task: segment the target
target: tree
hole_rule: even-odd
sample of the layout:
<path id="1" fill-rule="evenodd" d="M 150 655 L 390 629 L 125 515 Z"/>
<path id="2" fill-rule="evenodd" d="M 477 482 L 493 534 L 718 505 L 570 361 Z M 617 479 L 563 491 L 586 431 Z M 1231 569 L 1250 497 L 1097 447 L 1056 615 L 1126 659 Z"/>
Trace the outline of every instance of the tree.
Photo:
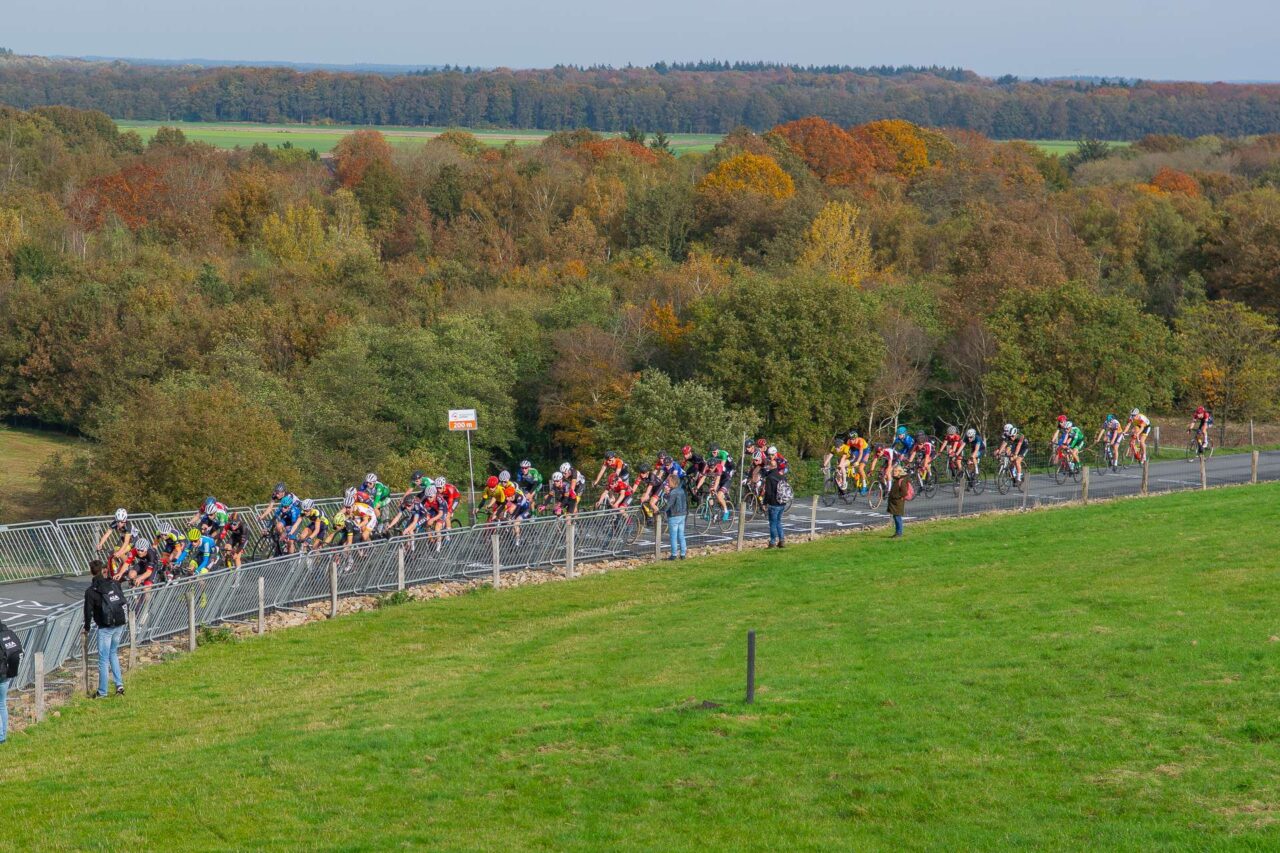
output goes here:
<path id="1" fill-rule="evenodd" d="M 869 176 L 873 163 L 873 153 L 862 143 L 838 126 L 822 118 L 810 117 L 777 126 L 770 132 L 786 141 L 789 146 L 825 184 L 843 186 L 859 182 Z"/>
<path id="2" fill-rule="evenodd" d="M 1221 207 L 1220 223 L 1211 231 L 1205 252 L 1210 264 L 1206 274 L 1210 287 L 1210 295 L 1243 303 L 1274 316 L 1280 313 L 1280 189 L 1263 188 L 1233 195 Z"/>
<path id="3" fill-rule="evenodd" d="M 774 201 L 780 201 L 791 197 L 795 191 L 794 183 L 789 175 L 781 169 L 776 160 L 766 155 L 743 153 L 724 160 L 698 182 L 698 190 L 701 194 L 715 198 L 721 198 L 739 195 L 755 195 Z"/>
<path id="4" fill-rule="evenodd" d="M 335 170 L 339 181 L 345 188 L 353 188 L 361 182 L 367 170 L 376 163 L 387 168 L 391 168 L 392 158 L 392 149 L 383 134 L 375 130 L 359 130 L 343 136 L 334 149 Z"/>
<path id="5" fill-rule="evenodd" d="M 1280 403 L 1280 327 L 1261 314 L 1240 303 L 1222 300 L 1206 302 L 1187 308 L 1176 321 L 1176 341 L 1180 362 L 1179 380 L 1184 396 L 1207 406 L 1215 414 L 1215 422 L 1224 437 L 1228 420 L 1267 417 L 1276 412 Z"/>
<path id="6" fill-rule="evenodd" d="M 876 170 L 908 180 L 929 166 L 928 146 L 918 127 L 910 122 L 898 119 L 891 119 L 871 122 L 852 129 L 851 136 L 862 142 L 875 159 Z"/>
<path id="7" fill-rule="evenodd" d="M 867 230 L 857 225 L 861 210 L 850 202 L 828 202 L 813 221 L 806 233 L 799 264 L 803 267 L 824 273 L 846 284 L 856 286 L 871 272 L 872 263 L 870 239 Z"/>
<path id="8" fill-rule="evenodd" d="M 686 442 L 702 449 L 715 442 L 733 452 L 744 432 L 754 434 L 760 420 L 753 410 L 728 406 L 712 388 L 694 381 L 676 382 L 660 371 L 648 368 L 636 378 L 613 420 L 603 425 L 596 442 L 622 453 L 624 458 L 647 459 L 662 449 L 678 457 L 679 450 Z"/>
<path id="9" fill-rule="evenodd" d="M 166 150 L 179 150 L 186 146 L 187 142 L 185 135 L 180 128 L 165 126 L 158 128 L 148 144 L 148 148 Z"/>
<path id="10" fill-rule="evenodd" d="M 1135 300 L 1101 295 L 1082 283 L 1074 281 L 1043 291 L 1011 291 L 1001 302 L 988 324 L 997 346 L 984 384 L 1002 418 L 1023 424 L 1029 435 L 1050 433 L 1053 418 L 1062 411 L 1079 424 L 1100 423 L 1104 414 L 1117 408 L 1153 408 L 1167 405 L 1171 396 L 1173 373 L 1169 332 L 1158 319 L 1142 314 Z"/>

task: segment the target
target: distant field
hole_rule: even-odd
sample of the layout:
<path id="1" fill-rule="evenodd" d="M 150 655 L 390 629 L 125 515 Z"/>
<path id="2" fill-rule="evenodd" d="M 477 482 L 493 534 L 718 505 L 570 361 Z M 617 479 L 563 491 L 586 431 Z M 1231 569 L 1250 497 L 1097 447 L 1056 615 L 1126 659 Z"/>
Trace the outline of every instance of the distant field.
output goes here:
<path id="1" fill-rule="evenodd" d="M 36 472 L 52 453 L 60 449 L 68 449 L 76 444 L 76 440 L 53 433 L 4 426 L 0 426 L 0 524 L 48 517 L 45 508 L 38 503 L 36 496 L 37 485 Z"/>
<path id="2" fill-rule="evenodd" d="M 262 142 L 274 147 L 289 141 L 296 147 L 328 152 L 346 135 L 357 129 L 376 129 L 386 135 L 391 144 L 399 146 L 419 145 L 450 129 L 441 127 L 413 127 L 381 126 L 377 127 L 285 125 L 242 123 L 160 122 L 120 121 L 118 125 L 122 131 L 133 130 L 148 140 L 160 126 L 179 127 L 190 140 L 204 142 L 219 148 L 249 147 Z M 513 141 L 516 145 L 536 145 L 550 135 L 550 131 L 455 128 L 473 134 L 483 143 L 498 147 Z M 668 137 L 673 150 L 679 153 L 710 151 L 721 137 L 714 134 L 673 134 Z"/>
<path id="3" fill-rule="evenodd" d="M 1050 154 L 1055 154 L 1060 156 L 1069 154 L 1075 151 L 1079 144 L 1079 140 L 1023 140 L 1033 144 Z M 1127 147 L 1132 143 L 1125 141 L 1108 141 L 1108 144 L 1114 147 Z"/>
<path id="4" fill-rule="evenodd" d="M 130 676 L 128 697 L 75 702 L 0 748 L 0 794 L 6 806 L 5 849 L 378 850 L 1275 850 L 1280 836 L 1279 630 L 1274 603 L 1280 595 L 1280 485 L 1269 484 L 912 527 L 901 542 L 881 534 L 838 537 L 784 551 L 755 550 L 547 584 L 390 607 L 237 642 L 217 643 Z M 744 636 L 760 632 L 757 704 L 742 704 Z"/>

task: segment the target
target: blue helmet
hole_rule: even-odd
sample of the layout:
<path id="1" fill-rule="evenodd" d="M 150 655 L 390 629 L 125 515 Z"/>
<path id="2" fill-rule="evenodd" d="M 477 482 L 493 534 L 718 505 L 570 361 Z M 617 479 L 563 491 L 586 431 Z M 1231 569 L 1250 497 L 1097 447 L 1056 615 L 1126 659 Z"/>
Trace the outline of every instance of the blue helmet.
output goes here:
<path id="1" fill-rule="evenodd" d="M 906 425 L 902 425 L 897 428 L 897 435 L 901 436 L 905 436 L 908 431 Z"/>
<path id="2" fill-rule="evenodd" d="M 204 505 L 204 510 L 206 513 L 210 513 L 216 509 L 217 504 L 216 497 L 210 496 L 206 498 Z"/>
<path id="3" fill-rule="evenodd" d="M 291 494 L 287 494 L 281 498 L 280 503 L 281 508 L 285 508 L 286 509 L 292 506 L 294 502 L 294 496 Z"/>

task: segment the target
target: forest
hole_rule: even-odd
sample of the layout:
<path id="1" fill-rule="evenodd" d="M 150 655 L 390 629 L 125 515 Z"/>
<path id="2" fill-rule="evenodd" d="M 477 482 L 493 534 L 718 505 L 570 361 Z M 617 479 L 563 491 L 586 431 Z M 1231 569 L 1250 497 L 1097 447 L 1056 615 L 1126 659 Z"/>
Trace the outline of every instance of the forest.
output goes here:
<path id="1" fill-rule="evenodd" d="M 161 66 L 0 55 L 0 102 L 21 108 L 55 105 L 101 110 L 119 120 L 284 122 L 572 130 L 725 133 L 742 126 L 761 133 L 778 124 L 817 115 L 845 127 L 893 117 L 923 126 L 967 129 L 998 139 L 1084 139 L 1134 140 L 1148 134 L 1245 136 L 1280 132 L 1280 85 L 1170 82 L 989 79 L 954 68 L 805 68 L 756 63 L 663 63 L 647 68 L 449 69 L 410 74 L 341 73 L 274 68 Z"/>
<path id="2" fill-rule="evenodd" d="M 349 134 L 328 159 L 292 148 L 215 150 L 166 127 L 145 145 L 102 113 L 59 106 L 0 110 L 0 418 L 85 436 L 84 451 L 58 456 L 41 474 L 50 501 L 68 514 L 122 506 L 187 507 L 211 493 L 230 504 L 262 500 L 277 479 L 301 493 L 332 493 L 370 469 L 398 484 L 414 469 L 465 476 L 465 444 L 445 429 L 446 408 L 478 408 L 478 467 L 572 460 L 588 470 L 607 448 L 632 456 L 763 433 L 796 460 L 820 458 L 834 430 L 1019 423 L 1038 444 L 1062 410 L 1092 429 L 1109 410 L 1180 412 L 1203 402 L 1223 421 L 1274 416 L 1280 391 L 1280 135 L 1244 139 L 1150 135 L 1120 150 L 1094 142 L 1061 159 L 1026 144 L 888 119 L 844 126 L 816 117 L 730 133 L 711 153 L 674 157 L 652 144 L 579 130 L 556 133 L 537 146 L 490 148 L 453 131 L 416 148 L 392 149 L 376 130 Z"/>

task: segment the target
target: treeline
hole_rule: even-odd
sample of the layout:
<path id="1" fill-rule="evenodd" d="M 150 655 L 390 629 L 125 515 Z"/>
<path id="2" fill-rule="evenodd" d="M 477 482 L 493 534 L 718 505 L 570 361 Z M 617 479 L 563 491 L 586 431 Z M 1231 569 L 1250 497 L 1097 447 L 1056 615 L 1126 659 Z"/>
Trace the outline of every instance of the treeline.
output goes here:
<path id="1" fill-rule="evenodd" d="M 608 448 L 634 459 L 687 443 L 728 445 L 744 432 L 766 435 L 794 459 L 820 458 L 835 430 L 973 425 L 990 432 L 1013 420 L 1040 444 L 1060 411 L 1092 428 L 1110 410 L 1182 411 L 1204 402 L 1222 423 L 1275 414 L 1280 388 L 1280 189 L 1280 137 L 1234 140 L 1153 136 L 1119 152 L 1094 142 L 1062 161 L 1029 145 L 887 120 L 842 128 L 817 117 L 729 135 L 709 154 L 674 157 L 650 143 L 565 131 L 534 147 L 487 148 L 467 133 L 448 133 L 420 147 L 394 150 L 373 130 L 346 136 L 327 163 L 292 148 L 219 151 L 164 128 L 146 145 L 102 114 L 52 106 L 0 115 L 0 417 L 83 433 L 86 453 L 63 458 L 43 473 L 49 499 L 67 513 L 131 506 L 190 506 L 210 493 L 235 504 L 261 500 L 279 478 L 300 492 L 330 493 L 369 469 L 398 484 L 414 469 L 465 476 L 466 445 L 445 429 L 447 408 L 477 408 L 476 454 L 484 474 L 523 458 L 591 467 Z"/>
<path id="2" fill-rule="evenodd" d="M 305 72 L 276 68 L 211 68 L 167 67 L 12 57 L 0 58 L 0 102 L 23 108 L 56 104 L 103 111 L 118 118 L 156 120 L 290 122 L 618 130 L 635 127 L 653 131 L 725 133 L 740 126 L 763 132 L 774 125 L 815 115 L 845 126 L 894 117 L 921 125 L 972 130 L 994 138 L 1136 139 L 1149 133 L 1237 136 L 1280 132 L 1280 86 L 1141 82 L 1123 85 L 1070 81 L 987 80 L 957 69 L 933 68 L 855 69 L 799 68 L 751 63 L 732 64 L 715 62 L 634 68 L 462 71 L 456 69 L 404 75 Z"/>

